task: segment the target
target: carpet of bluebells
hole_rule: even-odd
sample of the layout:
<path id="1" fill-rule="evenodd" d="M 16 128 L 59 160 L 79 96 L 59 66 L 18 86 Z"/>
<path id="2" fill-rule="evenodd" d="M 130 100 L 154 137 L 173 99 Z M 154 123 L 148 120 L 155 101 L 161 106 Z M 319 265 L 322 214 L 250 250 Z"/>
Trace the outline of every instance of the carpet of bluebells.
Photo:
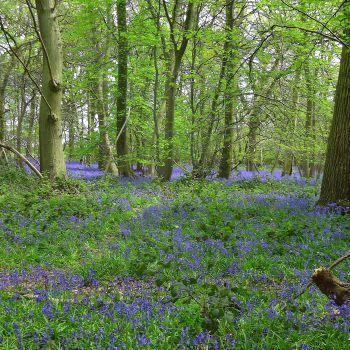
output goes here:
<path id="1" fill-rule="evenodd" d="M 238 172 L 230 182 L 214 179 L 192 181 L 183 176 L 167 184 L 139 176 L 132 179 L 120 179 L 103 174 L 95 167 L 88 168 L 76 163 L 68 163 L 69 179 L 53 184 L 38 180 L 15 169 L 0 169 L 0 349 L 247 349 L 347 349 L 350 341 L 350 306 L 337 307 L 313 287 L 299 299 L 293 298 L 307 283 L 314 268 L 326 266 L 349 249 L 350 218 L 333 210 L 315 207 L 319 189 L 319 182 L 298 177 L 283 178 L 278 174 Z M 349 263 L 345 262 L 334 271 L 340 279 L 349 280 Z"/>

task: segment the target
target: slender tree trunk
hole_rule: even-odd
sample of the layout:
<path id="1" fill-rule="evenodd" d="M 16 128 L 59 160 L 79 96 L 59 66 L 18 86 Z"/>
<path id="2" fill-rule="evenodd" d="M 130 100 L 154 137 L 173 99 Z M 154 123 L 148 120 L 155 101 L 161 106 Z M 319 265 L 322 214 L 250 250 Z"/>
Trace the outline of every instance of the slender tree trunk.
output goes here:
<path id="1" fill-rule="evenodd" d="M 161 168 L 160 173 L 163 179 L 167 181 L 171 179 L 174 161 L 174 126 L 175 106 L 177 87 L 177 81 L 183 57 L 187 47 L 189 39 L 188 36 L 188 31 L 191 29 L 193 20 L 194 6 L 193 2 L 190 0 L 187 5 L 186 17 L 184 24 L 184 33 L 179 47 L 174 43 L 176 42 L 175 35 L 175 29 L 174 27 L 177 20 L 176 16 L 177 10 L 174 10 L 175 16 L 169 24 L 171 33 L 170 33 L 173 44 L 173 48 L 169 57 L 167 77 L 165 87 L 166 113 L 165 130 L 165 149 L 164 166 Z"/>
<path id="2" fill-rule="evenodd" d="M 152 110 L 154 126 L 152 141 L 155 146 L 154 152 L 155 154 L 153 158 L 153 163 L 150 170 L 151 175 L 155 175 L 155 170 L 160 158 L 159 140 L 160 138 L 159 121 L 157 109 L 158 109 L 159 82 L 159 72 L 158 63 L 157 48 L 158 47 L 154 46 L 153 51 L 153 59 L 155 72 L 154 77 L 153 100 L 153 110 Z"/>
<path id="3" fill-rule="evenodd" d="M 95 100 L 92 106 L 97 114 L 98 118 L 99 130 L 99 134 L 100 138 L 99 143 L 98 162 L 99 168 L 111 173 L 114 175 L 118 175 L 118 171 L 114 161 L 109 143 L 109 139 L 107 130 L 106 119 L 106 109 L 104 93 L 106 93 L 106 88 L 103 87 L 103 81 L 101 77 L 99 77 L 96 83 L 94 95 L 95 95 Z"/>
<path id="4" fill-rule="evenodd" d="M 227 0 L 226 5 L 226 28 L 227 42 L 226 49 L 224 54 L 227 61 L 226 76 L 225 99 L 224 98 L 225 110 L 225 122 L 224 139 L 218 176 L 221 178 L 230 178 L 233 164 L 233 139 L 234 107 L 234 92 L 235 88 L 234 69 L 234 43 L 232 37 L 233 33 L 232 33 L 234 25 L 234 18 L 233 14 L 234 10 L 234 1 L 231 0 Z"/>
<path id="5" fill-rule="evenodd" d="M 26 89 L 25 78 L 25 74 L 23 74 L 21 81 L 21 95 L 19 109 L 18 119 L 17 123 L 16 138 L 17 138 L 16 143 L 17 151 L 22 154 L 22 143 L 23 123 L 28 103 L 27 104 L 26 97 Z M 19 156 L 18 161 L 21 166 L 23 165 L 22 160 Z"/>
<path id="6" fill-rule="evenodd" d="M 118 84 L 117 107 L 117 134 L 121 133 L 116 143 L 118 158 L 118 166 L 119 174 L 125 176 L 130 176 L 130 166 L 129 162 L 126 158 L 128 155 L 127 128 L 127 101 L 128 79 L 128 50 L 127 27 L 127 23 L 126 0 L 117 0 L 118 30 Z"/>
<path id="7" fill-rule="evenodd" d="M 292 113 L 291 140 L 288 140 L 293 142 L 294 140 L 295 132 L 297 124 L 299 96 L 299 88 L 300 74 L 300 70 L 298 69 L 295 76 L 293 84 L 292 95 L 292 103 L 293 109 Z M 286 152 L 283 169 L 282 174 L 282 176 L 291 175 L 292 175 L 293 171 L 294 155 L 292 150 L 288 149 Z M 287 147 L 291 147 L 293 145 L 289 143 L 288 143 Z"/>
<path id="8" fill-rule="evenodd" d="M 256 169 L 255 158 L 256 154 L 257 138 L 257 134 L 259 126 L 259 121 L 257 115 L 258 111 L 254 111 L 253 114 L 248 122 L 249 131 L 248 136 L 248 142 L 246 169 L 248 171 L 255 171 Z"/>
<path id="9" fill-rule="evenodd" d="M 207 168 L 211 168 L 212 164 L 208 164 L 209 152 L 211 141 L 215 123 L 215 119 L 217 118 L 217 111 L 223 83 L 225 77 L 226 71 L 227 60 L 223 57 L 218 81 L 213 98 L 211 104 L 209 116 L 209 124 L 204 136 L 201 149 L 201 153 L 199 161 L 197 165 L 194 169 L 193 174 L 195 178 L 204 178 L 209 170 L 212 170 Z M 224 51 L 227 44 L 226 42 L 224 46 Z"/>
<path id="10" fill-rule="evenodd" d="M 34 90 L 33 93 L 30 105 L 30 110 L 29 121 L 27 139 L 27 143 L 26 141 L 27 147 L 27 152 L 28 156 L 33 155 L 33 144 L 34 126 L 36 114 L 36 105 L 37 107 L 36 94 Z"/>
<path id="11" fill-rule="evenodd" d="M 7 64 L 0 62 L 0 75 L 1 79 L 0 84 L 0 141 L 4 141 L 5 140 L 6 128 L 6 119 L 5 112 L 6 114 L 5 105 L 5 92 L 8 82 L 9 76 L 13 66 L 13 58 L 11 58 L 11 61 Z"/>
<path id="12" fill-rule="evenodd" d="M 311 79 L 311 75 L 309 63 L 306 61 L 305 68 L 306 88 L 307 92 L 306 109 L 305 134 L 304 151 L 303 159 L 301 169 L 302 169 L 302 173 L 304 177 L 309 178 L 310 176 L 310 160 L 311 156 L 310 151 L 312 139 L 312 121 L 314 117 L 313 114 L 314 110 L 313 93 L 313 83 Z"/>
<path id="13" fill-rule="evenodd" d="M 170 68 L 167 78 L 165 87 L 166 93 L 165 92 L 166 104 L 166 109 L 165 132 L 165 139 L 166 143 L 165 148 L 165 155 L 164 166 L 161 172 L 163 179 L 169 181 L 171 177 L 173 169 L 174 155 L 174 125 L 175 105 L 177 86 L 177 81 L 179 70 L 179 63 L 178 58 L 175 58 L 175 62 L 172 68 Z"/>
<path id="14" fill-rule="evenodd" d="M 2 85 L 0 88 L 0 142 L 4 141 L 5 139 L 6 120 L 5 119 L 5 89 Z"/>
<path id="15" fill-rule="evenodd" d="M 329 138 L 324 172 L 319 203 L 321 204 L 336 203 L 348 206 L 350 205 L 350 53 L 348 48 L 343 46 L 340 64 L 340 69 L 335 96 L 335 104 L 333 118 Z"/>
<path id="16" fill-rule="evenodd" d="M 57 13 L 57 2 L 50 0 L 36 0 L 36 5 L 43 48 L 43 67 L 42 90 L 45 98 L 41 98 L 39 123 L 40 163 L 41 171 L 48 174 L 52 179 L 66 175 L 66 169 L 65 165 L 62 141 L 61 111 L 62 95 L 62 77 L 63 59 L 62 46 Z"/>
<path id="17" fill-rule="evenodd" d="M 68 145 L 69 151 L 68 149 L 69 154 L 69 158 L 72 159 L 74 152 L 75 144 L 76 128 L 76 124 L 78 120 L 77 112 L 76 107 L 74 101 L 70 101 L 68 108 Z"/>

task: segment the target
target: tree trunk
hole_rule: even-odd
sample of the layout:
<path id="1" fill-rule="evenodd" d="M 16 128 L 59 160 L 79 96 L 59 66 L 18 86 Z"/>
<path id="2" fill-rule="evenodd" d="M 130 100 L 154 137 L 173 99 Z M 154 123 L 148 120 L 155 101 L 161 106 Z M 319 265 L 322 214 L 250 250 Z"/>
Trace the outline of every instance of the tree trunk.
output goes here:
<path id="1" fill-rule="evenodd" d="M 298 69 L 295 76 L 293 84 L 292 95 L 292 105 L 293 109 L 292 114 L 292 125 L 291 138 L 292 142 L 294 142 L 295 130 L 296 130 L 297 122 L 298 111 L 299 95 L 299 86 L 300 74 L 300 70 Z M 289 149 L 286 152 L 283 169 L 282 174 L 282 176 L 291 175 L 292 175 L 293 171 L 294 156 L 293 151 L 289 148 L 293 146 L 291 144 L 286 145 Z"/>
<path id="2" fill-rule="evenodd" d="M 26 100 L 26 89 L 25 74 L 23 74 L 21 81 L 21 92 L 18 119 L 17 123 L 16 138 L 17 138 L 16 143 L 17 151 L 22 154 L 22 143 L 23 123 L 28 103 Z M 18 161 L 21 166 L 23 165 L 21 157 L 18 157 Z"/>
<path id="3" fill-rule="evenodd" d="M 249 171 L 255 171 L 256 169 L 255 159 L 256 155 L 257 138 L 257 134 L 258 130 L 260 124 L 257 116 L 256 115 L 257 111 L 255 110 L 253 113 L 253 115 L 248 122 L 249 131 L 248 136 L 248 145 L 246 161 L 246 170 Z"/>
<path id="4" fill-rule="evenodd" d="M 62 141 L 61 113 L 62 93 L 62 75 L 63 59 L 62 46 L 57 15 L 56 11 L 57 3 L 51 0 L 36 0 L 36 6 L 43 49 L 43 66 L 42 89 L 43 95 L 40 106 L 39 127 L 39 133 L 40 163 L 41 171 L 48 174 L 51 179 L 64 176 L 66 175 L 66 169 L 65 165 Z"/>
<path id="5" fill-rule="evenodd" d="M 158 110 L 157 112 L 158 106 L 159 83 L 159 72 L 157 54 L 157 46 L 154 46 L 153 51 L 153 59 L 155 72 L 154 77 L 153 101 L 153 105 L 152 112 L 153 116 L 154 128 L 152 138 L 153 143 L 155 147 L 154 150 L 155 154 L 153 158 L 153 162 L 151 165 L 151 170 L 150 173 L 154 176 L 156 167 L 158 164 L 160 156 L 159 142 L 160 134 L 159 125 Z"/>
<path id="6" fill-rule="evenodd" d="M 174 123 L 175 105 L 177 85 L 177 80 L 179 71 L 180 63 L 178 58 L 175 58 L 175 62 L 173 67 L 169 71 L 166 82 L 165 87 L 166 109 L 165 132 L 165 153 L 164 166 L 161 171 L 162 179 L 169 181 L 172 175 L 174 158 L 174 142 L 173 138 L 174 134 Z"/>
<path id="7" fill-rule="evenodd" d="M 6 123 L 5 112 L 6 114 L 5 105 L 5 92 L 8 82 L 9 76 L 13 66 L 13 57 L 12 57 L 10 62 L 6 63 L 4 63 L 0 62 L 0 75 L 1 79 L 0 84 L 0 141 L 4 141 L 5 140 L 6 128 Z"/>
<path id="8" fill-rule="evenodd" d="M 311 154 L 310 150 L 312 146 L 312 127 L 314 116 L 313 87 L 314 82 L 311 80 L 311 76 L 310 67 L 308 62 L 306 62 L 305 67 L 306 88 L 307 92 L 306 110 L 305 133 L 304 151 L 303 158 L 302 166 L 301 166 L 303 177 L 309 178 L 311 174 L 310 172 L 311 168 L 310 157 L 311 159 Z"/>
<path id="9" fill-rule="evenodd" d="M 230 178 L 233 164 L 233 139 L 234 107 L 234 92 L 235 88 L 234 69 L 234 43 L 232 37 L 233 33 L 232 32 L 234 24 L 234 18 L 233 13 L 234 5 L 234 1 L 230 0 L 227 0 L 226 5 L 226 28 L 227 44 L 225 48 L 226 49 L 224 54 L 227 61 L 226 74 L 226 82 L 224 103 L 225 105 L 225 122 L 224 139 L 218 176 L 221 178 Z"/>
<path id="10" fill-rule="evenodd" d="M 5 90 L 3 86 L 1 86 L 0 89 L 0 142 L 5 140 L 5 130 L 6 126 L 5 113 Z"/>
<path id="11" fill-rule="evenodd" d="M 78 120 L 77 111 L 74 101 L 69 101 L 68 112 L 68 146 L 69 158 L 71 159 L 73 158 L 75 142 L 76 130 L 76 124 Z"/>
<path id="12" fill-rule="evenodd" d="M 27 155 L 31 156 L 33 153 L 33 142 L 34 126 L 36 114 L 36 102 L 37 104 L 36 98 L 36 94 L 34 90 L 33 93 L 30 106 L 30 110 L 29 121 L 27 139 L 26 146 L 27 144 Z"/>
<path id="13" fill-rule="evenodd" d="M 177 81 L 183 57 L 187 47 L 189 39 L 188 36 L 188 32 L 191 28 L 193 20 L 194 6 L 193 2 L 189 1 L 187 5 L 186 15 L 180 48 L 176 43 L 174 26 L 177 21 L 177 11 L 176 7 L 173 11 L 175 18 L 171 19 L 168 18 L 170 29 L 170 34 L 173 47 L 168 59 L 168 72 L 165 87 L 166 113 L 165 130 L 165 148 L 164 165 L 160 170 L 160 174 L 164 180 L 169 181 L 172 175 L 174 159 L 174 126 L 175 104 L 177 88 Z"/>
<path id="14" fill-rule="evenodd" d="M 130 176 L 130 166 L 129 162 L 126 158 L 128 155 L 127 128 L 126 124 L 127 120 L 127 108 L 128 70 L 128 51 L 127 28 L 126 0 L 117 0 L 118 30 L 118 84 L 117 107 L 117 136 L 120 132 L 119 138 L 116 143 L 118 158 L 118 166 L 119 174 L 125 176 Z"/>
<path id="15" fill-rule="evenodd" d="M 336 203 L 348 206 L 350 205 L 350 53 L 348 48 L 343 47 L 342 51 L 338 81 L 335 96 L 335 104 L 333 118 L 329 138 L 324 172 L 319 203 L 324 205 L 330 203 Z"/>

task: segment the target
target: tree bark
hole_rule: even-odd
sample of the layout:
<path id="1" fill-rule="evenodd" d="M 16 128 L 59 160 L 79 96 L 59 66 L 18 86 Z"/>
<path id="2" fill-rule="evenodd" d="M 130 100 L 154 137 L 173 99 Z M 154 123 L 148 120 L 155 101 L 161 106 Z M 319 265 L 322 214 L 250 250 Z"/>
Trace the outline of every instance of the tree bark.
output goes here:
<path id="1" fill-rule="evenodd" d="M 27 153 L 28 155 L 32 155 L 33 153 L 33 144 L 34 126 L 36 114 L 36 102 L 37 104 L 36 98 L 36 94 L 34 90 L 33 93 L 30 105 L 30 112 L 28 130 L 26 146 L 27 144 Z"/>
<path id="2" fill-rule="evenodd" d="M 13 66 L 13 58 L 11 58 L 10 62 L 4 63 L 0 61 L 0 72 L 1 76 L 0 85 L 0 141 L 4 141 L 5 140 L 6 128 L 6 123 L 5 112 L 6 114 L 5 105 L 5 91 L 8 84 L 9 77 Z"/>
<path id="3" fill-rule="evenodd" d="M 127 128 L 125 124 L 127 119 L 127 101 L 128 79 L 128 50 L 127 27 L 127 23 L 126 0 L 117 0 L 117 11 L 118 19 L 117 23 L 118 29 L 118 84 L 117 107 L 117 133 L 121 132 L 119 138 L 116 143 L 118 158 L 118 166 L 119 174 L 125 176 L 130 176 L 130 166 L 129 162 L 126 158 L 128 155 Z"/>
<path id="4" fill-rule="evenodd" d="M 171 179 L 174 161 L 174 127 L 175 105 L 177 86 L 177 81 L 183 57 L 189 41 L 188 32 L 191 28 L 193 20 L 194 8 L 194 3 L 190 0 L 187 5 L 186 16 L 184 24 L 184 31 L 179 48 L 176 42 L 174 28 L 177 18 L 176 14 L 177 12 L 175 8 L 173 11 L 175 18 L 168 18 L 170 29 L 170 37 L 173 47 L 169 55 L 167 76 L 165 86 L 166 113 L 165 118 L 165 148 L 164 165 L 160 170 L 160 174 L 163 179 L 167 181 Z M 164 6 L 166 7 L 165 2 L 163 2 Z"/>
<path id="5" fill-rule="evenodd" d="M 300 73 L 300 69 L 297 69 L 293 84 L 292 95 L 292 105 L 293 109 L 292 114 L 291 139 L 293 143 L 294 139 L 297 123 L 299 96 L 299 89 Z M 282 174 L 282 176 L 291 175 L 293 174 L 294 155 L 293 151 L 289 148 L 293 145 L 287 143 L 288 150 L 286 151 L 283 169 Z"/>
<path id="6" fill-rule="evenodd" d="M 331 203 L 336 203 L 340 205 L 350 206 L 350 54 L 349 49 L 343 47 L 342 51 L 338 81 L 335 96 L 335 104 L 333 118 L 329 138 L 325 165 L 320 197 L 319 204 L 323 205 Z"/>
<path id="7" fill-rule="evenodd" d="M 39 23 L 41 42 L 43 50 L 43 66 L 42 89 L 43 94 L 40 105 L 39 126 L 39 137 L 40 163 L 41 171 L 48 174 L 51 179 L 64 176 L 66 175 L 66 169 L 63 150 L 62 139 L 61 113 L 62 95 L 62 80 L 63 58 L 62 46 L 57 14 L 57 2 L 50 0 L 36 0 L 36 7 Z"/>
<path id="8" fill-rule="evenodd" d="M 339 279 L 332 275 L 328 269 L 320 268 L 315 270 L 314 274 L 312 276 L 312 280 L 317 286 L 321 292 L 331 299 L 333 299 L 337 305 L 343 305 L 346 301 L 350 300 L 350 284 L 345 282 L 340 281 Z"/>
<path id="9" fill-rule="evenodd" d="M 303 176 L 307 178 L 312 177 L 311 171 L 312 163 L 311 159 L 312 155 L 311 148 L 312 150 L 314 127 L 313 129 L 314 119 L 314 83 L 312 79 L 309 62 L 306 62 L 305 65 L 306 93 L 307 93 L 306 106 L 305 136 L 303 161 L 301 167 Z"/>
<path id="10" fill-rule="evenodd" d="M 224 102 L 225 106 L 225 122 L 224 139 L 218 176 L 221 178 L 229 178 L 231 175 L 233 163 L 233 136 L 234 128 L 233 130 L 234 116 L 234 92 L 235 88 L 234 69 L 234 43 L 232 37 L 232 33 L 234 25 L 234 15 L 233 11 L 235 2 L 231 0 L 226 0 L 226 26 L 227 45 L 225 45 L 225 50 L 224 54 L 227 61 L 226 68 L 226 82 Z"/>

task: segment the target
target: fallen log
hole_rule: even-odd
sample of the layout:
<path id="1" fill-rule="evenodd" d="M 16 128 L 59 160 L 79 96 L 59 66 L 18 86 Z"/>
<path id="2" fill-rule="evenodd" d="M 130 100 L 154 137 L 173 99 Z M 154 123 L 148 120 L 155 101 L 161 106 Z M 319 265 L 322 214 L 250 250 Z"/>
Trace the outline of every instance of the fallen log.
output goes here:
<path id="1" fill-rule="evenodd" d="M 350 283 L 346 283 L 333 276 L 329 269 L 321 267 L 321 268 L 316 269 L 312 276 L 312 280 L 322 293 L 331 299 L 333 299 L 337 305 L 343 305 L 346 301 L 350 299 Z"/>
<path id="2" fill-rule="evenodd" d="M 43 175 L 40 172 L 27 158 L 14 148 L 11 146 L 0 142 L 0 148 L 6 149 L 7 150 L 13 153 L 23 160 L 34 173 L 41 179 L 43 179 Z"/>

